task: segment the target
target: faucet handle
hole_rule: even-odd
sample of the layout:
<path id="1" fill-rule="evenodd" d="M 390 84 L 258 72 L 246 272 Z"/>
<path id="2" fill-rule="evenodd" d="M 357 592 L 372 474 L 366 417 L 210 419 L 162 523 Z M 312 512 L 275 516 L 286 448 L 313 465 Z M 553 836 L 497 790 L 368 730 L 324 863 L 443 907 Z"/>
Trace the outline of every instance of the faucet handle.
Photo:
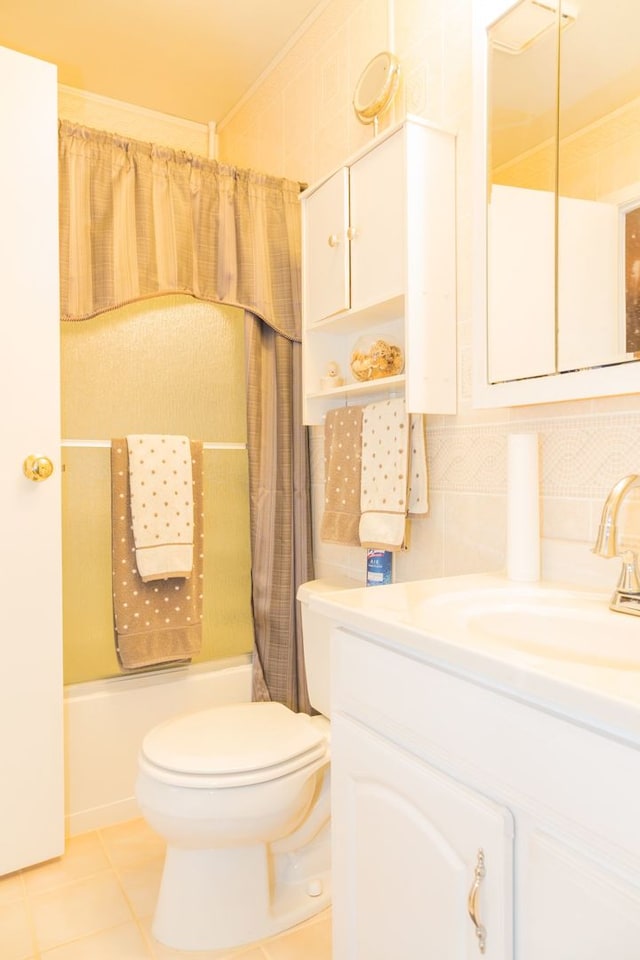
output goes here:
<path id="1" fill-rule="evenodd" d="M 617 587 L 617 593 L 634 594 L 640 594 L 640 577 L 638 571 L 637 560 L 637 556 L 635 552 L 631 550 L 626 550 L 621 553 L 622 567 Z"/>

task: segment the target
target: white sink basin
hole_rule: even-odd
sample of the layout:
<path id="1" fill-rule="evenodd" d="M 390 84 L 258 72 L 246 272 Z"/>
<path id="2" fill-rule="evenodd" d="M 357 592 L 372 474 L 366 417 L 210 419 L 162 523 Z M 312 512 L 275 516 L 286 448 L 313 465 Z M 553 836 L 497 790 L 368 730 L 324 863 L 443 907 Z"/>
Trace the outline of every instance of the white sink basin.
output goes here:
<path id="1" fill-rule="evenodd" d="M 622 670 L 640 670 L 640 618 L 609 611 L 607 596 L 534 585 L 528 587 L 510 583 L 504 587 L 471 589 L 446 593 L 423 599 L 419 613 L 425 629 L 435 629 L 463 641 L 465 637 L 494 645 L 498 644 L 542 657 Z"/>

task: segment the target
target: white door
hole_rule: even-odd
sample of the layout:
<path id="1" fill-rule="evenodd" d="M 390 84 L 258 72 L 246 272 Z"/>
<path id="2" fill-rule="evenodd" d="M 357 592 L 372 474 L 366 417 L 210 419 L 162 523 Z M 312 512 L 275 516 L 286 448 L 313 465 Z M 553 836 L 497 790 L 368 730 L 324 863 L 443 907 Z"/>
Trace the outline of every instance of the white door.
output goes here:
<path id="1" fill-rule="evenodd" d="M 0 678 L 0 875 L 58 855 L 63 851 L 63 773 L 59 411 L 59 359 L 57 95 L 56 67 L 0 47 L 0 135 L 0 279 L 3 345 L 0 351 L 0 394 L 2 398 L 2 441 L 0 464 L 2 571 L 0 590 L 2 616 Z M 52 476 L 42 482 L 25 478 L 22 463 L 28 455 L 48 457 L 55 467 Z"/>
<path id="2" fill-rule="evenodd" d="M 423 761 L 340 714 L 332 716 L 332 802 L 334 960 L 426 960 L 510 960 L 512 953 L 512 857 L 513 825 L 510 812 L 435 770 Z"/>

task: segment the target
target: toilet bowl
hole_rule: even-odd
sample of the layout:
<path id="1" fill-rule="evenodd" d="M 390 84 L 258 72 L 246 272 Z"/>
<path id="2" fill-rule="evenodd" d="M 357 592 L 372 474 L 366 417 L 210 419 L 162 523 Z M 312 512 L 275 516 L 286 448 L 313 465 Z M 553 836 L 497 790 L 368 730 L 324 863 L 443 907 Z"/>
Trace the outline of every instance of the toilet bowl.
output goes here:
<path id="1" fill-rule="evenodd" d="M 177 717 L 152 729 L 144 738 L 140 752 L 136 796 L 144 819 L 166 840 L 167 850 L 152 932 L 162 944 L 181 950 L 207 950 L 228 948 L 271 936 L 321 911 L 330 901 L 330 817 L 329 622 L 308 609 L 311 593 L 358 586 L 351 581 L 317 580 L 300 587 L 304 652 L 310 700 L 319 715 L 296 714 L 281 704 L 270 702 L 229 704 Z"/>

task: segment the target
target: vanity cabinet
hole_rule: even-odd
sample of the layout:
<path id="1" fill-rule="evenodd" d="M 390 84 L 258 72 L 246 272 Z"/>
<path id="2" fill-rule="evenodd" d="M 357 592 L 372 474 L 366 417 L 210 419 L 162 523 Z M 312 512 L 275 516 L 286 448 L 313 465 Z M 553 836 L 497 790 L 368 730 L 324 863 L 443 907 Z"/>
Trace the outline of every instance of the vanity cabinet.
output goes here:
<path id="1" fill-rule="evenodd" d="M 305 423 L 320 423 L 327 409 L 348 399 L 404 391 L 410 412 L 456 412 L 454 137 L 419 120 L 407 119 L 403 124 L 383 134 L 326 179 L 302 193 L 303 305 L 303 382 Z M 378 380 L 359 382 L 351 374 L 349 357 L 361 336 L 391 341 L 403 349 L 405 363 L 403 373 Z M 322 389 L 329 362 L 337 362 L 345 384 L 326 390 Z"/>
<path id="2" fill-rule="evenodd" d="M 383 637 L 335 626 L 332 635 L 332 808 L 334 899 L 334 960 L 382 960 L 391 956 L 448 958 L 487 957 L 502 960 L 599 960 L 603 957 L 636 960 L 640 933 L 640 828 L 637 813 L 637 785 L 640 780 L 640 753 L 635 745 L 540 706 L 520 700 L 517 689 L 492 689 L 486 678 L 454 670 L 444 657 L 424 658 L 418 649 L 391 643 Z M 484 951 L 467 906 L 474 889 L 475 916 L 485 929 Z M 474 888 L 481 850 L 484 873 Z"/>

